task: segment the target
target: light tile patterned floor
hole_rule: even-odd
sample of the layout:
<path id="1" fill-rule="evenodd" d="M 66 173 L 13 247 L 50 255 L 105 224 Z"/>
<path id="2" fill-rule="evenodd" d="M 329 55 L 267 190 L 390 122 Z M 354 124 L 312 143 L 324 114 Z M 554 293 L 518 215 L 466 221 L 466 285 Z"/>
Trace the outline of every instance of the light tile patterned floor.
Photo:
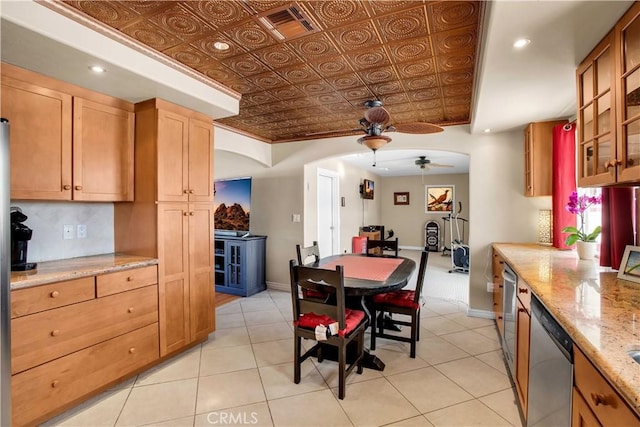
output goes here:
<path id="1" fill-rule="evenodd" d="M 381 339 L 375 352 L 387 365 L 383 372 L 366 369 L 362 375 L 353 374 L 348 380 L 345 400 L 337 399 L 337 375 L 335 362 L 309 360 L 303 364 L 301 384 L 295 385 L 292 378 L 293 342 L 291 324 L 291 301 L 288 292 L 266 291 L 251 297 L 231 302 L 217 310 L 217 331 L 210 336 L 208 341 L 144 373 L 49 421 L 47 425 L 112 426 L 209 426 L 213 425 L 286 426 L 521 426 L 513 392 L 505 368 L 493 320 L 466 317 L 466 304 L 427 296 L 422 313 L 422 330 L 416 359 L 409 358 L 408 344 Z M 458 275 L 444 273 L 441 280 Z"/>

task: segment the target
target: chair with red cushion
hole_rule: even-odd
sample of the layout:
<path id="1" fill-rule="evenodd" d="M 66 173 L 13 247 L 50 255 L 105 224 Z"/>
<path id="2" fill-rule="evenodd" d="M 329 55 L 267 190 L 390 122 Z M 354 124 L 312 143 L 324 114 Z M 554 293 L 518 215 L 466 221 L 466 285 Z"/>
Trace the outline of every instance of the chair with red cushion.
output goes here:
<path id="1" fill-rule="evenodd" d="M 423 285 L 427 262 L 429 253 L 426 251 L 422 251 L 415 291 L 403 289 L 374 295 L 372 299 L 369 307 L 372 319 L 377 319 L 371 323 L 371 350 L 375 350 L 376 342 L 376 338 L 383 338 L 410 343 L 410 357 L 415 359 L 416 349 L 416 342 L 419 341 L 420 317 L 420 297 Z M 384 332 L 384 324 L 389 324 L 402 325 L 411 327 L 411 336 L 407 337 L 388 334 Z M 383 316 L 386 313 L 404 314 L 411 317 L 411 321 L 405 321 Z"/>
<path id="2" fill-rule="evenodd" d="M 362 364 L 364 353 L 364 334 L 367 324 L 367 319 L 363 311 L 345 308 L 345 300 L 343 267 L 338 265 L 335 270 L 330 270 L 296 265 L 295 260 L 290 260 L 291 289 L 294 323 L 294 383 L 299 384 L 301 376 L 301 363 L 311 356 L 316 355 L 322 363 L 322 347 L 328 345 L 336 347 L 338 351 L 339 385 L 338 395 L 339 399 L 343 399 L 345 395 L 345 385 L 346 377 L 356 368 L 359 375 L 363 372 Z M 316 340 L 315 327 L 320 324 L 327 326 L 333 322 L 338 322 L 338 333 L 330 336 L 325 340 Z M 301 291 L 305 289 L 320 292 L 333 296 L 323 301 L 312 299 L 300 298 Z M 357 351 L 355 359 L 347 368 L 347 347 L 352 341 L 356 341 Z M 302 354 L 301 338 L 318 341 L 311 349 Z"/>
<path id="3" fill-rule="evenodd" d="M 312 246 L 302 247 L 298 244 L 296 245 L 297 261 L 298 265 L 304 265 L 316 263 L 320 260 L 320 255 L 318 243 L 317 241 L 314 241 Z M 302 290 L 304 298 L 314 298 L 323 300 L 327 298 L 327 295 L 319 292 L 304 289 Z"/>

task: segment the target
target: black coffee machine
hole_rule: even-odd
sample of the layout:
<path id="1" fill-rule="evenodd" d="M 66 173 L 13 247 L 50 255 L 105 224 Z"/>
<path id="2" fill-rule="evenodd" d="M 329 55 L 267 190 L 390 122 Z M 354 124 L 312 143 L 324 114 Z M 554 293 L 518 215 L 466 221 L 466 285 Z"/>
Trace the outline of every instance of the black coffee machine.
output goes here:
<path id="1" fill-rule="evenodd" d="M 17 207 L 12 207 L 10 212 L 11 230 L 11 271 L 21 271 L 32 270 L 37 267 L 37 263 L 27 262 L 27 254 L 28 242 L 32 236 L 32 230 L 22 223 L 29 218 Z"/>

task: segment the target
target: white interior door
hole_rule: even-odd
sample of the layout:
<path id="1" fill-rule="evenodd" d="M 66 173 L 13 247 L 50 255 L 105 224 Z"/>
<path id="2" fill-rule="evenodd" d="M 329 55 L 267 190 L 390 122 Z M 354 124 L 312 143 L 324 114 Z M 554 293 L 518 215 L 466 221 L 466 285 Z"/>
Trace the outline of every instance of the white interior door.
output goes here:
<path id="1" fill-rule="evenodd" d="M 339 230 L 339 175 L 335 172 L 326 170 L 318 169 L 317 188 L 318 201 L 317 206 L 318 230 L 318 241 L 321 258 L 340 253 Z"/>

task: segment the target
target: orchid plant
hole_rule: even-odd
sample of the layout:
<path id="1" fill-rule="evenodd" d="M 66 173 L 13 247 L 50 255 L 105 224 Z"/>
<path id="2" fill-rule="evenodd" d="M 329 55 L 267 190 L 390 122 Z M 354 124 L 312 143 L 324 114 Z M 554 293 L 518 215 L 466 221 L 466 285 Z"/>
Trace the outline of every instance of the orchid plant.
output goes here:
<path id="1" fill-rule="evenodd" d="M 584 228 L 585 218 L 585 213 L 590 206 L 600 204 L 601 202 L 601 196 L 592 196 L 584 195 L 578 196 L 578 192 L 574 191 L 570 194 L 566 208 L 570 213 L 578 215 L 579 221 L 579 228 L 573 226 L 569 226 L 562 229 L 562 233 L 571 233 L 565 238 L 565 243 L 570 246 L 574 244 L 578 241 L 591 242 L 595 241 L 601 232 L 601 226 L 599 225 L 591 232 L 586 232 Z"/>

